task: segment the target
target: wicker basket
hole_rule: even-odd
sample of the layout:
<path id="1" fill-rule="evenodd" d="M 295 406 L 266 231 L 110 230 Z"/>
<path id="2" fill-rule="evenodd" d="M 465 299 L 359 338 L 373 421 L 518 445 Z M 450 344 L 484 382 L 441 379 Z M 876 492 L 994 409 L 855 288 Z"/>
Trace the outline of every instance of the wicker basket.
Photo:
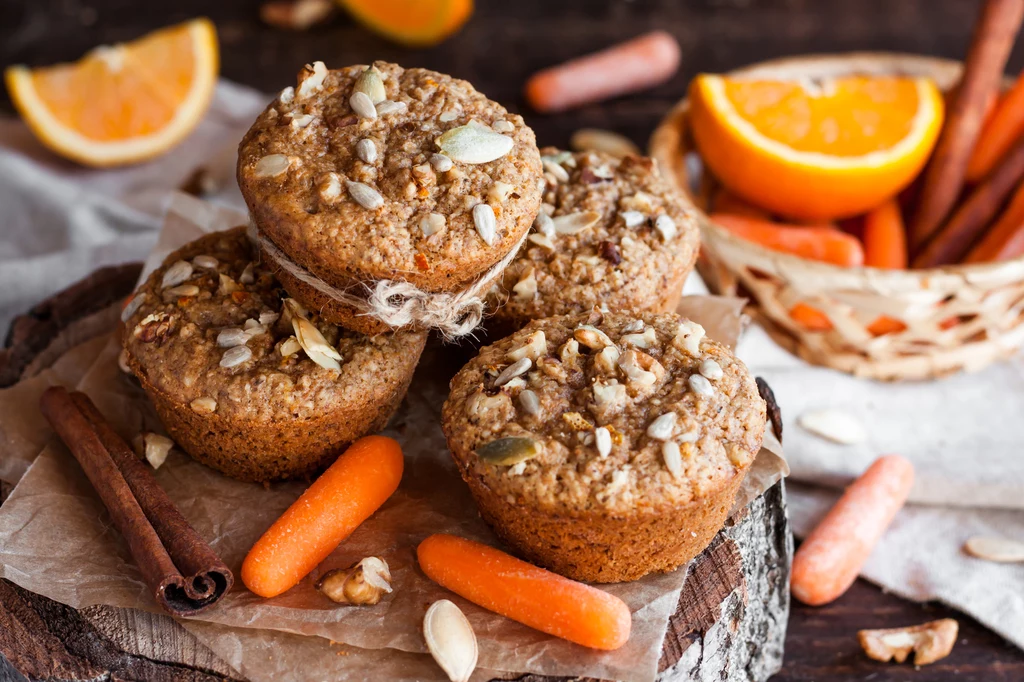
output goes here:
<path id="1" fill-rule="evenodd" d="M 909 380 L 933 378 L 962 370 L 976 370 L 1014 353 L 1024 342 L 1024 258 L 1002 263 L 901 271 L 870 268 L 843 268 L 765 249 L 758 245 L 738 238 L 711 222 L 699 208 L 703 247 L 700 271 L 711 288 L 719 293 L 748 295 L 756 302 L 751 312 L 777 341 L 807 361 L 860 376 L 884 380 Z M 943 91 L 958 81 L 961 67 L 959 62 L 919 56 L 882 53 L 854 53 L 835 56 L 810 56 L 765 62 L 730 74 L 774 78 L 823 77 L 854 73 L 925 75 L 932 77 Z M 702 209 L 706 204 L 693 195 L 685 157 L 693 148 L 688 129 L 688 102 L 684 99 L 666 116 L 651 138 L 650 150 L 670 179 Z M 830 331 L 810 331 L 794 321 L 788 312 L 800 302 L 825 313 L 833 324 Z M 884 315 L 904 323 L 906 329 L 877 336 L 867 330 L 873 321 Z"/>

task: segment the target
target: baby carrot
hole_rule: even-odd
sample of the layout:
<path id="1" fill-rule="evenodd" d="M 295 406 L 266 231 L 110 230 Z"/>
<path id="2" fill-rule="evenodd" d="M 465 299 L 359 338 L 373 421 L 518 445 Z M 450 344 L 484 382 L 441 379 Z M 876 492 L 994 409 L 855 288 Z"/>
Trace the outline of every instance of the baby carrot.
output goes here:
<path id="1" fill-rule="evenodd" d="M 437 583 L 482 607 L 541 631 L 594 649 L 611 650 L 619 648 L 628 640 L 631 627 L 631 614 L 626 604 L 617 597 L 590 586 L 568 579 L 515 558 L 497 549 L 459 537 L 436 533 L 422 541 L 417 550 L 418 561 L 425 574 Z"/>
<path id="2" fill-rule="evenodd" d="M 987 231 L 982 239 L 967 255 L 965 263 L 993 262 L 1011 259 L 1024 254 L 1024 181 L 1018 187 L 1000 217 Z"/>
<path id="3" fill-rule="evenodd" d="M 914 474 L 912 463 L 899 455 L 888 455 L 877 459 L 847 490 L 800 547 L 793 559 L 791 585 L 792 595 L 805 604 L 816 606 L 831 602 L 844 593 L 853 583 L 877 542 L 905 502 L 913 482 Z"/>
<path id="4" fill-rule="evenodd" d="M 579 105 L 593 103 L 616 96 L 645 89 L 666 81 L 676 72 L 680 61 L 680 48 L 675 38 L 665 31 L 658 30 L 648 33 L 631 40 L 541 71 L 532 76 L 526 84 L 524 95 L 534 109 L 543 113 L 562 111 Z"/>
<path id="5" fill-rule="evenodd" d="M 895 269 L 906 269 L 908 262 L 906 240 L 906 233 L 899 205 L 895 199 L 890 199 L 867 214 L 865 218 L 863 237 L 865 257 L 865 265 L 878 268 Z"/>
<path id="6" fill-rule="evenodd" d="M 357 440 L 295 501 L 252 547 L 242 564 L 241 577 L 246 587 L 257 595 L 268 598 L 279 595 L 297 584 L 321 562 L 364 521 L 376 511 L 397 489 L 403 472 L 403 459 L 400 445 L 391 438 L 373 435 Z"/>
<path id="7" fill-rule="evenodd" d="M 739 237 L 762 245 L 769 249 L 789 253 L 809 259 L 822 261 L 842 266 L 853 267 L 862 265 L 864 261 L 864 253 L 860 242 L 854 237 L 833 228 L 808 227 L 780 224 L 734 215 L 713 213 L 710 217 L 712 221 Z"/>
<path id="8" fill-rule="evenodd" d="M 721 188 L 715 194 L 712 207 L 716 213 L 723 213 L 758 219 L 767 221 L 771 219 L 768 212 L 752 204 L 723 188 Z"/>
<path id="9" fill-rule="evenodd" d="M 796 322 L 806 329 L 812 331 L 829 331 L 833 329 L 833 324 L 827 315 L 818 309 L 801 302 L 793 306 L 789 311 L 789 316 Z"/>
<path id="10" fill-rule="evenodd" d="M 992 112 L 987 116 L 967 166 L 966 175 L 967 182 L 978 182 L 990 172 L 1018 138 L 1024 133 L 1024 72 L 1022 72 L 1013 85 L 997 102 Z"/>

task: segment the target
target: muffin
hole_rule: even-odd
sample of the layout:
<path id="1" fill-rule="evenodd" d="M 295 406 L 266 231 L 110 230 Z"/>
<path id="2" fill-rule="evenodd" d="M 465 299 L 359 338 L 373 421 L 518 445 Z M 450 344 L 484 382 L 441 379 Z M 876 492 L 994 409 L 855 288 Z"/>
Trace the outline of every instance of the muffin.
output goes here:
<path id="1" fill-rule="evenodd" d="M 130 370 L 137 376 L 171 437 L 195 459 L 237 479 L 261 482 L 309 476 L 328 465 L 353 439 L 383 428 L 403 398 L 425 343 L 425 333 L 412 331 L 370 336 L 337 328 L 289 298 L 266 267 L 255 261 L 243 226 L 225 232 L 209 234 L 174 252 L 142 285 L 125 309 L 123 342 Z"/>
<path id="2" fill-rule="evenodd" d="M 300 72 L 297 88 L 286 88 L 258 118 L 240 144 L 237 172 L 239 184 L 261 237 L 275 247 L 268 256 L 289 259 L 303 274 L 297 276 L 293 269 L 277 273 L 286 290 L 309 309 L 316 309 L 328 321 L 368 333 L 384 331 L 389 325 L 328 293 L 331 288 L 363 299 L 379 280 L 403 281 L 432 294 L 462 291 L 488 272 L 521 242 L 540 208 L 542 170 L 534 134 L 521 117 L 510 113 L 465 82 L 437 72 L 380 62 L 330 71 L 320 61 Z"/>
<path id="3" fill-rule="evenodd" d="M 504 334 L 520 328 L 532 319 L 587 311 L 595 307 L 616 311 L 674 312 L 686 277 L 693 268 L 699 245 L 699 229 L 685 202 L 660 174 L 653 159 L 632 155 L 619 158 L 596 152 L 570 153 L 548 148 L 542 150 L 546 182 L 543 205 L 527 241 L 488 300 L 495 319 L 488 326 Z"/>
<path id="4" fill-rule="evenodd" d="M 721 528 L 748 469 L 762 443 L 767 409 L 747 368 L 722 345 L 705 338 L 702 327 L 673 313 L 607 314 L 595 312 L 537 319 L 516 333 L 485 348 L 455 376 L 441 417 L 449 448 L 485 519 L 503 541 L 529 560 L 573 579 L 595 582 L 629 581 L 655 571 L 669 571 L 689 561 L 705 548 Z"/>

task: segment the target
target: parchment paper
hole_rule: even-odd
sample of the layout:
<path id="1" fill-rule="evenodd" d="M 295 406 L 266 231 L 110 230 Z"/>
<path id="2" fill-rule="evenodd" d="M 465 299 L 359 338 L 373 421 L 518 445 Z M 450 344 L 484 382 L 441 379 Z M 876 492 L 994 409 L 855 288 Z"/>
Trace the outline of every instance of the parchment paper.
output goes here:
<path id="1" fill-rule="evenodd" d="M 420 627 L 427 606 L 438 598 L 451 598 L 466 612 L 480 640 L 480 667 L 494 671 L 589 676 L 640 682 L 654 679 L 669 616 L 676 610 L 686 568 L 634 582 L 603 587 L 625 600 L 634 615 L 631 640 L 617 652 L 596 652 L 553 638 L 476 607 L 427 580 L 415 564 L 415 546 L 433 532 L 449 532 L 497 546 L 497 540 L 479 518 L 474 505 L 449 456 L 439 424 L 439 409 L 446 396 L 448 379 L 471 354 L 473 349 L 429 343 L 407 398 L 386 432 L 402 443 L 407 465 L 400 490 L 299 586 L 272 600 L 257 598 L 239 583 L 217 606 L 197 618 L 223 626 L 309 635 L 360 649 L 394 649 L 415 654 L 425 652 Z M 4 454 L 4 460 L 34 461 L 0 512 L 0 558 L 4 576 L 22 586 L 77 608 L 99 603 L 157 611 L 125 546 L 76 463 L 60 443 L 51 443 L 35 458 L 46 431 L 36 412 L 43 381 L 0 391 L 0 430 L 8 431 L 12 423 L 34 424 Z M 236 573 L 245 554 L 254 541 L 306 487 L 300 482 L 265 487 L 231 480 L 175 451 L 155 475 L 188 519 Z M 62 375 L 90 395 L 120 433 L 129 438 L 140 430 L 160 428 L 142 391 L 116 367 L 119 342 L 113 338 L 74 349 L 74 367 L 81 367 L 91 350 L 96 358 L 76 382 L 74 372 Z M 367 555 L 381 555 L 391 566 L 394 593 L 373 608 L 337 607 L 311 589 L 320 571 L 347 565 Z M 239 216 L 185 196 L 175 198 L 150 264 L 160 261 L 169 250 L 207 230 L 231 227 Z M 740 301 L 688 296 L 681 305 L 687 315 L 703 323 L 711 337 L 733 344 L 740 327 Z M 783 476 L 786 467 L 776 443 L 769 442 L 758 458 L 743 490 L 743 499 L 751 499 Z M 333 654 L 332 675 L 337 679 L 362 679 L 364 673 L 345 666 L 345 657 Z M 426 657 L 412 658 L 426 663 L 414 676 L 420 679 L 436 678 L 440 672 Z M 291 670 L 292 679 L 306 679 L 303 669 Z M 45 381 L 60 381 L 63 376 L 56 373 Z M 323 644 L 303 642 L 303 649 Z"/>

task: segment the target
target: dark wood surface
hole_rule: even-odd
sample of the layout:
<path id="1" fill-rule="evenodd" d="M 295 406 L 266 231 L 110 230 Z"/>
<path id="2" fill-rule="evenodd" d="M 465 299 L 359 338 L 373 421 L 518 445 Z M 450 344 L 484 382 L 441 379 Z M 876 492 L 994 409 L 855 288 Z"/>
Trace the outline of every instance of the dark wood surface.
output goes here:
<path id="1" fill-rule="evenodd" d="M 434 68 L 471 80 L 479 89 L 524 115 L 542 144 L 565 144 L 571 131 L 587 125 L 622 131 L 643 146 L 657 121 L 684 92 L 687 81 L 698 71 L 722 71 L 756 61 L 792 54 L 857 50 L 892 50 L 958 58 L 963 56 L 978 3 L 972 0 L 645 0 L 478 0 L 475 14 L 462 32 L 439 47 L 408 51 L 365 32 L 342 13 L 309 32 L 291 33 L 269 28 L 258 22 L 258 2 L 251 0 L 177 0 L 171 3 L 132 2 L 128 0 L 1 0 L 0 5 L 0 66 L 16 63 L 41 64 L 76 58 L 96 44 L 130 39 L 150 29 L 205 13 L 216 22 L 220 34 L 223 76 L 270 92 L 291 83 L 301 64 L 317 59 L 336 65 L 382 59 Z M 972 621 L 943 608 L 910 604 L 860 581 L 834 605 L 813 609 L 794 604 L 786 646 L 786 664 L 777 681 L 890 680 L 1024 680 L 1024 654 Z M 654 28 L 664 28 L 677 36 L 683 48 L 683 68 L 669 83 L 647 92 L 555 116 L 541 116 L 527 110 L 520 93 L 525 78 L 536 69 Z M 961 622 L 961 637 L 950 658 L 922 670 L 868 661 L 861 654 L 855 638 L 856 629 L 905 625 L 948 615 Z M 1024 63 L 1023 40 L 1015 48 L 1009 66 L 1014 74 Z M 0 680 L 18 678 L 0 661 Z M 118 672 L 115 679 L 146 679 Z M 0 109 L 11 109 L 5 93 Z"/>

